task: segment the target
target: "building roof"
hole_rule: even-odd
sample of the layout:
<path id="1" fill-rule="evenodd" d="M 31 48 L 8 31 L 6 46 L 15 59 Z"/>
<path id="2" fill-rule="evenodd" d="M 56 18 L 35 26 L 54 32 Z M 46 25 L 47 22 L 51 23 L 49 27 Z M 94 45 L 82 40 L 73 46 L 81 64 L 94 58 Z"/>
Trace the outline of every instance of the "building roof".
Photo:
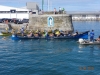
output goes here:
<path id="1" fill-rule="evenodd" d="M 0 11 L 8 11 L 12 10 L 21 11 L 29 11 L 29 10 L 24 8 L 23 10 L 23 8 L 19 8 L 6 6 L 0 5 Z"/>
<path id="2" fill-rule="evenodd" d="M 22 9 L 27 9 L 27 7 L 25 6 L 23 7 L 19 7 Z"/>

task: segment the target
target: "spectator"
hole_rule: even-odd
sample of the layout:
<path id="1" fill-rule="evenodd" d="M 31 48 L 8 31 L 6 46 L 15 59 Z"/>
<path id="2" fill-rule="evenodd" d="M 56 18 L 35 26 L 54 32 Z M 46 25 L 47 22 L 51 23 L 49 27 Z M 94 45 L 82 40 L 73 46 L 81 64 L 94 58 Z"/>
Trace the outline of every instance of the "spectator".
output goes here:
<path id="1" fill-rule="evenodd" d="M 59 14 L 61 14 L 61 7 L 59 7 Z"/>
<path id="2" fill-rule="evenodd" d="M 42 13 L 41 8 L 39 11 L 40 16 Z"/>
<path id="3" fill-rule="evenodd" d="M 63 7 L 62 10 L 63 15 L 65 10 Z"/>
<path id="4" fill-rule="evenodd" d="M 54 8 L 54 14 L 56 14 L 56 8 Z"/>

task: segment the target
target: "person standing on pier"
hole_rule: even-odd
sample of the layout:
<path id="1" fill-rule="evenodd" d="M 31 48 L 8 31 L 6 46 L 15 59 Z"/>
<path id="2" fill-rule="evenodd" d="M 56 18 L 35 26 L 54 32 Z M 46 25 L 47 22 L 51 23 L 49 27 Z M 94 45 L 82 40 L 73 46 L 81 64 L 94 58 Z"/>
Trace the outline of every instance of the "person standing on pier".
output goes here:
<path id="1" fill-rule="evenodd" d="M 59 7 L 59 14 L 61 14 L 61 7 Z"/>
<path id="2" fill-rule="evenodd" d="M 64 14 L 65 9 L 63 7 L 62 10 L 62 14 Z"/>
<path id="3" fill-rule="evenodd" d="M 56 14 L 56 8 L 54 8 L 54 14 Z"/>

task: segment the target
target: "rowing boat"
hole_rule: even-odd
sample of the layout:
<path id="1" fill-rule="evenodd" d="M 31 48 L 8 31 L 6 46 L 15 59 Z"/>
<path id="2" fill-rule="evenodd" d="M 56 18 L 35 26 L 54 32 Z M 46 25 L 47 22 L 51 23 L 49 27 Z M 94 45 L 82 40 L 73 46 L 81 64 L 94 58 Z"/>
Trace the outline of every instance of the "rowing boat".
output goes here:
<path id="1" fill-rule="evenodd" d="M 22 40 L 31 39 L 80 39 L 78 38 L 88 39 L 88 32 L 90 31 L 86 31 L 84 32 L 74 36 L 73 35 L 71 36 L 60 36 L 56 37 L 56 36 L 51 37 L 49 36 L 42 37 L 38 37 L 32 36 L 34 37 L 22 36 L 12 35 L 12 37 L 10 37 L 14 40 L 24 39 Z"/>
<path id="2" fill-rule="evenodd" d="M 0 32 L 0 36 L 8 36 L 12 35 L 11 32 Z"/>

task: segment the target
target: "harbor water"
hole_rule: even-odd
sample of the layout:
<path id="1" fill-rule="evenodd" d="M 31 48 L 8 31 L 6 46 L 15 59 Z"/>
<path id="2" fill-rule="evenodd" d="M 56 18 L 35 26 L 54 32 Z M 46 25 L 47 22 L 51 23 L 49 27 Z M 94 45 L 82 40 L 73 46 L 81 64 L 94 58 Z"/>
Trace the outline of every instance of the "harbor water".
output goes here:
<path id="1" fill-rule="evenodd" d="M 57 40 L 47 40 L 43 39 L 31 40 L 24 40 L 14 41 L 9 37 L 5 38 L 7 39 L 3 39 L 2 40 L 3 36 L 0 36 L 0 75 L 100 75 L 100 45 L 79 45 L 81 44 L 77 43 L 77 40 L 69 40 L 65 39 Z M 91 30 L 93 29 L 95 33 L 95 38 L 97 38 L 100 34 L 100 22 L 98 21 L 73 21 L 74 29 L 80 32 Z"/>

